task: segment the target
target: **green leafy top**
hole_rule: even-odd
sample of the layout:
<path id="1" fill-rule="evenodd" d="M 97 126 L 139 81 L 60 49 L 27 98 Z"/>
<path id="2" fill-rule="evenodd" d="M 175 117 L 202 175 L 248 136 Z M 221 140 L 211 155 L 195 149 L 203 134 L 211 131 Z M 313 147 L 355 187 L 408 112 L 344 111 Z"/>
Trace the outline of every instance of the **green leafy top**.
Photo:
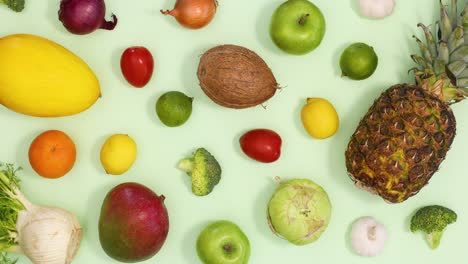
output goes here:
<path id="1" fill-rule="evenodd" d="M 3 251 L 0 255 L 0 264 L 16 264 L 18 260 L 16 259 L 13 260 L 9 258 L 7 254 L 4 252 Z"/>
<path id="2" fill-rule="evenodd" d="M 2 3 L 6 5 L 7 7 L 16 12 L 20 12 L 24 9 L 25 5 L 25 0 L 0 0 L 0 3 Z"/>
<path id="3" fill-rule="evenodd" d="M 17 167 L 13 164 L 0 162 L 0 181 L 1 189 L 5 188 L 13 192 L 20 189 L 20 180 L 17 176 L 17 173 L 22 169 L 21 167 Z"/>
<path id="4" fill-rule="evenodd" d="M 18 212 L 25 209 L 24 204 L 18 199 L 19 187 L 20 189 L 19 183 L 20 181 L 16 174 L 22 168 L 15 167 L 14 165 L 0 162 L 0 251 L 4 251 L 17 244 L 16 239 L 17 234 L 16 225 Z"/>

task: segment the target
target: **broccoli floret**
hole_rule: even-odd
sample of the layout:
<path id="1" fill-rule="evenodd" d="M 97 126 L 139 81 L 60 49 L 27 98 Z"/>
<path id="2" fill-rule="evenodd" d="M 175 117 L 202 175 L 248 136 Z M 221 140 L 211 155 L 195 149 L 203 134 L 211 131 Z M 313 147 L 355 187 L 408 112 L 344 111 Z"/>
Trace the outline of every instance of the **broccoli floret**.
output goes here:
<path id="1" fill-rule="evenodd" d="M 181 160 L 178 167 L 185 172 L 191 177 L 192 181 L 192 191 L 195 195 L 200 196 L 204 196 L 209 194 L 219 182 L 221 178 L 221 174 L 222 170 L 217 160 L 207 150 L 203 148 L 199 148 L 193 153 L 192 157 Z"/>
<path id="2" fill-rule="evenodd" d="M 0 0 L 0 3 L 2 3 L 6 5 L 7 7 L 16 12 L 20 12 L 24 9 L 25 5 L 25 0 Z"/>
<path id="3" fill-rule="evenodd" d="M 439 246 L 441 238 L 445 229 L 447 225 L 454 223 L 457 219 L 457 214 L 452 210 L 448 208 L 442 206 L 436 205 L 430 205 L 432 206 L 427 206 L 420 209 L 413 216 L 411 220 L 410 230 L 413 232 L 421 231 L 426 233 L 426 239 L 429 245 L 432 249 L 436 249 Z"/>

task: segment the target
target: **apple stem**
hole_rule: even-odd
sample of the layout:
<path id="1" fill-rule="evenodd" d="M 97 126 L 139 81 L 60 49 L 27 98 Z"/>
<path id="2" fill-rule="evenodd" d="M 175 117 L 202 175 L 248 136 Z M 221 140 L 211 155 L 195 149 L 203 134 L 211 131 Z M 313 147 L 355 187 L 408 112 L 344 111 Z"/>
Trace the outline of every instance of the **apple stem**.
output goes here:
<path id="1" fill-rule="evenodd" d="M 226 253 L 231 253 L 232 251 L 232 247 L 231 246 L 226 244 L 226 245 L 223 246 L 224 251 L 228 252 Z"/>
<path id="2" fill-rule="evenodd" d="M 302 16 L 301 17 L 298 22 L 299 24 L 299 25 L 303 26 L 306 22 L 306 21 L 310 15 L 311 14 L 306 14 Z"/>

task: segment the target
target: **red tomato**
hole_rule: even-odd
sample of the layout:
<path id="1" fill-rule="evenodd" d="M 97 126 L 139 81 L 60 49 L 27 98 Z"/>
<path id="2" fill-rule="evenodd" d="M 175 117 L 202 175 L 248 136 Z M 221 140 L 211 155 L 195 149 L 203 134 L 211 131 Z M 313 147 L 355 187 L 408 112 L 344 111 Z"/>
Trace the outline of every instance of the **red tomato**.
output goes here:
<path id="1" fill-rule="evenodd" d="M 282 141 L 280 136 L 275 132 L 271 130 L 265 129 L 256 129 L 248 132 L 243 135 L 240 139 L 240 144 L 241 148 L 246 155 L 255 160 L 260 162 L 269 163 L 273 162 L 279 159 L 281 153 L 281 149 Z"/>
<path id="2" fill-rule="evenodd" d="M 132 85 L 136 87 L 140 88 L 146 85 L 150 80 L 153 73 L 154 65 L 153 57 L 149 50 L 144 47 L 138 46 L 134 46 L 126 49 L 122 55 L 120 63 L 121 69 L 124 76 L 127 81 Z"/>

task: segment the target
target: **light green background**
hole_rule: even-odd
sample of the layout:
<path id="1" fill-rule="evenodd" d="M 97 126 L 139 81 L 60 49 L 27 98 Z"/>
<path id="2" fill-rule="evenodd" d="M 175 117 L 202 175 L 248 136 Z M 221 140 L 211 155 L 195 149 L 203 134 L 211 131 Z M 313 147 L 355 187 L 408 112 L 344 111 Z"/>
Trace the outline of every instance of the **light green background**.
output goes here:
<path id="1" fill-rule="evenodd" d="M 82 264 L 114 263 L 102 250 L 99 243 L 97 225 L 101 203 L 107 191 L 121 182 L 132 181 L 140 182 L 165 195 L 170 219 L 170 231 L 165 245 L 155 257 L 145 262 L 170 264 L 199 263 L 195 249 L 195 240 L 202 227 L 213 220 L 224 219 L 236 222 L 250 238 L 252 252 L 250 263 L 380 263 L 384 264 L 405 263 L 466 263 L 468 256 L 466 245 L 468 230 L 468 213 L 466 203 L 468 179 L 466 152 L 468 145 L 468 102 L 452 106 L 458 121 L 458 134 L 445 162 L 426 188 L 403 204 L 389 205 L 377 197 L 356 189 L 346 175 L 344 149 L 359 120 L 376 97 L 387 87 L 400 82 L 411 82 L 413 77 L 406 72 L 413 66 L 409 56 L 417 47 L 410 36 L 421 33 L 416 26 L 417 22 L 432 23 L 437 16 L 437 0 L 399 0 L 394 14 L 385 20 L 377 21 L 360 18 L 354 0 L 314 0 L 326 17 L 327 31 L 323 42 L 319 48 L 305 56 L 293 56 L 280 52 L 269 39 L 268 26 L 271 13 L 283 1 L 275 0 L 221 0 L 216 17 L 208 27 L 195 31 L 184 29 L 172 18 L 161 16 L 159 9 L 172 7 L 175 1 L 137 0 L 107 0 L 108 11 L 116 14 L 120 20 L 114 32 L 99 30 L 87 36 L 72 35 L 65 30 L 57 18 L 58 1 L 27 0 L 27 8 L 20 15 L 0 7 L 0 36 L 15 33 L 32 33 L 46 37 L 63 45 L 84 59 L 96 73 L 102 85 L 102 98 L 89 110 L 73 117 L 42 119 L 19 115 L 4 108 L 0 108 L 1 132 L 0 160 L 18 163 L 23 166 L 22 185 L 24 193 L 36 203 L 63 207 L 77 214 L 84 228 L 84 239 L 75 263 Z M 210 101 L 199 88 L 196 71 L 200 54 L 212 46 L 225 43 L 238 44 L 252 49 L 265 59 L 284 89 L 268 102 L 267 110 L 261 107 L 239 110 L 223 108 Z M 266 204 L 275 187 L 274 176 L 287 178 L 302 177 L 314 180 L 327 190 L 333 204 L 332 219 L 328 229 L 316 243 L 300 247 L 292 245 L 274 236 L 268 228 L 265 216 Z M 57 180 L 49 180 L 39 177 L 30 167 L 27 156 L 28 147 L 35 136 L 47 129 L 59 129 L 70 135 L 76 143 L 78 153 L 76 165 L 67 176 Z M 203 145 L 217 157 L 224 170 L 221 182 L 210 196 L 202 198 L 191 195 L 188 177 L 175 168 L 177 161 Z M 445 205 L 457 211 L 460 219 L 448 229 L 438 250 L 431 251 L 420 236 L 408 232 L 409 217 L 418 207 L 435 203 Z M 299 112 L 307 96 L 328 98 L 336 107 L 341 119 L 341 127 L 334 137 L 321 141 L 309 138 L 301 126 Z M 350 250 L 347 232 L 352 221 L 363 215 L 373 215 L 388 227 L 389 239 L 383 254 L 375 258 L 361 258 Z M 99 164 L 99 150 L 106 137 L 114 133 L 128 133 L 137 141 L 139 153 L 137 161 L 129 172 L 119 177 L 106 175 Z M 374 47 L 380 58 L 379 68 L 370 79 L 360 82 L 340 78 L 337 59 L 346 45 L 357 41 L 365 42 Z M 260 127 L 274 129 L 283 137 L 282 159 L 272 164 L 261 164 L 247 159 L 239 149 L 238 138 L 245 131 Z M 130 88 L 121 75 L 118 62 L 122 51 L 130 45 L 144 45 L 152 51 L 156 62 L 153 78 L 147 87 L 140 89 Z M 179 90 L 195 97 L 193 115 L 182 128 L 163 127 L 154 112 L 155 99 L 168 90 Z M 29 263 L 24 257 L 19 263 Z"/>

